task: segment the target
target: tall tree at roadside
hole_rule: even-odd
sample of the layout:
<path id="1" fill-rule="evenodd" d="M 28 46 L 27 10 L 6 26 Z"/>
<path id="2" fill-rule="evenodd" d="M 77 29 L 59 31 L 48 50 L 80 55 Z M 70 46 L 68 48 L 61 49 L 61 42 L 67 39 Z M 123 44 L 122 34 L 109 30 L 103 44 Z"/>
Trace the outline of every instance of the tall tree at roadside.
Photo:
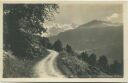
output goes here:
<path id="1" fill-rule="evenodd" d="M 52 46 L 48 38 L 47 37 L 43 37 L 41 40 L 41 44 L 46 48 L 51 49 L 52 47 Z"/>
<path id="2" fill-rule="evenodd" d="M 40 55 L 41 50 L 39 53 L 39 45 L 38 41 L 36 41 L 37 39 L 36 35 L 41 35 L 43 31 L 44 33 L 46 30 L 43 26 L 44 21 L 46 20 L 50 20 L 51 18 L 57 10 L 58 6 L 59 5 L 53 4 L 4 4 L 3 8 L 4 10 L 4 43 L 4 49 L 8 49 L 12 50 L 13 54 L 19 56 L 29 56 L 36 55 L 37 52 Z M 35 47 L 35 44 L 37 44 L 38 46 Z"/>
<path id="3" fill-rule="evenodd" d="M 94 53 L 90 55 L 88 59 L 88 63 L 92 66 L 96 66 L 96 55 Z"/>
<path id="4" fill-rule="evenodd" d="M 59 52 L 63 50 L 63 46 L 60 40 L 59 40 L 55 41 L 55 43 L 53 45 L 53 49 Z"/>
<path id="5" fill-rule="evenodd" d="M 101 70 L 102 71 L 106 73 L 108 73 L 109 67 L 108 61 L 107 57 L 103 55 L 102 57 L 101 55 L 98 61 L 98 66 Z"/>

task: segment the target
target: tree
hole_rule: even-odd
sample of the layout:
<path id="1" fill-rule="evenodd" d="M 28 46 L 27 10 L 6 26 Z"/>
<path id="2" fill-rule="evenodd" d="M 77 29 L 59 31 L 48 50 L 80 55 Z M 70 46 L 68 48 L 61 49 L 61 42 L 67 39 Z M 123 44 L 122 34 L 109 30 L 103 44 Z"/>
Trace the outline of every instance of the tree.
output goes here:
<path id="1" fill-rule="evenodd" d="M 88 57 L 89 59 L 87 52 L 85 51 L 83 51 L 79 56 L 80 59 L 84 61 L 88 62 Z"/>
<path id="2" fill-rule="evenodd" d="M 120 63 L 116 60 L 114 60 L 113 64 L 110 65 L 110 73 L 114 75 L 122 75 L 123 73 L 123 64 Z"/>
<path id="3" fill-rule="evenodd" d="M 55 43 L 53 45 L 53 49 L 59 52 L 63 50 L 63 46 L 60 40 L 59 40 L 55 41 Z"/>
<path id="4" fill-rule="evenodd" d="M 72 48 L 71 46 L 67 44 L 66 47 L 66 51 L 69 53 L 73 53 Z"/>
<path id="5" fill-rule="evenodd" d="M 50 20 L 50 19 L 54 14 L 55 11 L 56 13 L 58 6 L 59 5 L 53 4 L 4 4 L 4 8 L 3 6 L 4 12 L 4 44 L 4 49 L 10 49 L 15 54 L 13 55 L 22 56 L 28 56 L 37 55 L 37 52 L 40 56 L 39 48 L 34 47 L 35 42 L 39 47 L 39 43 L 35 40 L 39 39 L 35 37 L 37 37 L 37 35 L 43 34 L 41 33 L 46 31 L 46 30 L 43 26 L 44 21 L 46 20 Z"/>
<path id="6" fill-rule="evenodd" d="M 41 40 L 41 44 L 46 48 L 50 49 L 52 46 L 48 38 L 47 37 L 43 37 Z"/>
<path id="7" fill-rule="evenodd" d="M 96 55 L 94 53 L 90 55 L 88 59 L 88 63 L 92 66 L 96 66 Z"/>
<path id="8" fill-rule="evenodd" d="M 108 73 L 109 67 L 108 61 L 107 57 L 103 55 L 102 57 L 101 55 L 98 61 L 98 66 L 100 69 L 102 71 L 106 73 Z"/>

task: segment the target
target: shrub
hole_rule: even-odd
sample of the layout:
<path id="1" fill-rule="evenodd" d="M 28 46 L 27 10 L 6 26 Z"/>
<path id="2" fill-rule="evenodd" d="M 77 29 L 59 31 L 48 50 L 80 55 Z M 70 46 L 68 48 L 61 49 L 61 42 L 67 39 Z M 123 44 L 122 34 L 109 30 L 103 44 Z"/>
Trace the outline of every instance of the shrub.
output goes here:
<path id="1" fill-rule="evenodd" d="M 99 60 L 98 61 L 98 66 L 101 70 L 102 71 L 106 73 L 110 72 L 109 71 L 109 67 L 108 60 L 106 56 L 100 56 Z"/>
<path id="2" fill-rule="evenodd" d="M 94 53 L 90 55 L 88 59 L 88 63 L 93 66 L 96 66 L 97 61 L 96 60 L 96 55 Z"/>
<path id="3" fill-rule="evenodd" d="M 67 44 L 66 47 L 66 51 L 69 53 L 73 53 L 72 48 L 71 46 Z"/>
<path id="4" fill-rule="evenodd" d="M 59 52 L 63 50 L 63 46 L 60 40 L 59 40 L 55 41 L 55 42 L 52 47 L 53 47 L 53 49 Z"/>

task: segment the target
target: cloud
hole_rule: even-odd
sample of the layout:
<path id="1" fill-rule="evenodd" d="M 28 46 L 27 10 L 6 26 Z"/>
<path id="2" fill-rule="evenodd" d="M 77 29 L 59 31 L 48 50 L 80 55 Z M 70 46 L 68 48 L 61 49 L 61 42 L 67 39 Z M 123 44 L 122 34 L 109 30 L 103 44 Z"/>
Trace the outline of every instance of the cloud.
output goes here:
<path id="1" fill-rule="evenodd" d="M 47 32 L 42 35 L 48 36 L 51 36 L 59 34 L 61 32 L 63 32 L 69 30 L 74 29 L 79 25 L 73 24 L 64 24 L 54 23 L 50 25 L 44 25 L 45 28 L 47 28 Z"/>
<path id="2" fill-rule="evenodd" d="M 115 13 L 114 13 L 110 16 L 105 18 L 109 21 L 112 21 L 118 19 L 119 18 L 119 14 Z"/>
<path id="3" fill-rule="evenodd" d="M 113 14 L 104 18 L 105 21 L 108 21 L 114 23 L 121 23 L 121 19 L 122 19 L 120 14 L 116 13 L 113 13 Z"/>

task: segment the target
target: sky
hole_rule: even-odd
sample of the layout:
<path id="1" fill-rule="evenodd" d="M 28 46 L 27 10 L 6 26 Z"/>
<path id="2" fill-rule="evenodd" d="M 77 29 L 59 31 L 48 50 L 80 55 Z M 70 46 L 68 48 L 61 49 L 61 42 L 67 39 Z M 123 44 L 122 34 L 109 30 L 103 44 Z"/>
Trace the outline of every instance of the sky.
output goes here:
<path id="1" fill-rule="evenodd" d="M 102 20 L 119 23 L 122 23 L 122 18 L 123 6 L 120 4 L 89 4 L 85 3 L 87 4 L 73 3 L 75 4 L 59 4 L 59 7 L 58 12 L 60 12 L 56 14 L 53 21 L 46 22 L 45 25 L 48 28 L 55 28 L 59 27 L 57 28 L 64 30 L 72 29 L 72 28 L 71 24 L 80 25 L 84 24 L 90 21 L 98 19 L 96 20 Z M 63 26 L 66 26 L 64 25 L 68 26 L 67 28 Z M 62 26 L 64 27 L 61 27 Z"/>
<path id="2" fill-rule="evenodd" d="M 73 23 L 77 24 L 81 24 L 86 23 L 92 20 L 97 19 L 102 19 L 115 21 L 120 22 L 122 22 L 122 10 L 123 12 L 122 8 L 123 9 L 121 4 L 59 4 L 59 8 L 60 7 L 58 11 L 60 12 L 54 16 L 56 17 L 54 19 L 56 20 L 51 21 L 51 23 L 56 22 L 54 23 L 67 24 Z"/>

